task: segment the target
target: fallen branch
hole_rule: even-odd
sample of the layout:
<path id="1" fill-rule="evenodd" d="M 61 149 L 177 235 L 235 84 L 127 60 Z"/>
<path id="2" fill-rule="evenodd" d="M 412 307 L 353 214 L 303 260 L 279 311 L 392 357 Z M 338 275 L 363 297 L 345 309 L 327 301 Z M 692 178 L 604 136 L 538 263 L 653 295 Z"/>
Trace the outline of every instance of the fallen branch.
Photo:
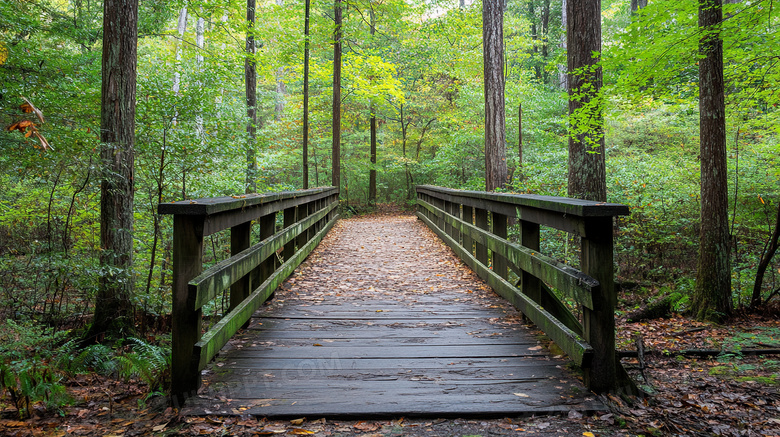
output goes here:
<path id="1" fill-rule="evenodd" d="M 686 356 L 707 357 L 723 355 L 729 354 L 734 355 L 776 355 L 780 354 L 780 349 L 775 348 L 771 349 L 747 349 L 728 351 L 730 350 L 712 349 L 697 349 L 675 350 L 643 350 L 643 356 L 652 355 L 675 356 Z M 639 358 L 639 352 L 630 350 L 619 350 L 615 352 L 619 358 Z"/>

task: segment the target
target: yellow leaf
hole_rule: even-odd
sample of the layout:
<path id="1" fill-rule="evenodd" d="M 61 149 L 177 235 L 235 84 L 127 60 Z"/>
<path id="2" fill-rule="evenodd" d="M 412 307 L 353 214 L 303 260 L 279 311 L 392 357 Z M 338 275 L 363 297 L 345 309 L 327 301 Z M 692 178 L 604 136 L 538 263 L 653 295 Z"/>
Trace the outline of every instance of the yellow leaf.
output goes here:
<path id="1" fill-rule="evenodd" d="M 315 432 L 299 428 L 294 428 L 290 433 L 294 435 L 311 435 L 315 434 Z"/>
<path id="2" fill-rule="evenodd" d="M 306 418 L 305 417 L 303 418 L 295 419 L 290 421 L 291 424 L 294 425 L 300 425 L 304 422 Z"/>
<path id="3" fill-rule="evenodd" d="M 595 435 L 591 432 L 583 432 L 583 436 L 586 437 L 595 437 Z"/>

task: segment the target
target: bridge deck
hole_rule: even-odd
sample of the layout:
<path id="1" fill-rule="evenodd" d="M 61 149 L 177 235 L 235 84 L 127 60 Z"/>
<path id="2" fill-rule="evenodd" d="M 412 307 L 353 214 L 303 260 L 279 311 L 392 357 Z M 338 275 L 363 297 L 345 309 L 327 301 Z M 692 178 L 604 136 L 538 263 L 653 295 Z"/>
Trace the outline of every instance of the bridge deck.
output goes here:
<path id="1" fill-rule="evenodd" d="M 281 286 L 272 302 L 258 311 L 247 329 L 236 335 L 210 366 L 198 397 L 188 401 L 184 414 L 233 414 L 275 417 L 328 417 L 486 415 L 496 416 L 604 409 L 575 377 L 566 370 L 566 359 L 552 356 L 540 343 L 539 333 L 524 325 L 515 309 L 494 294 L 425 227 L 412 216 L 377 216 L 341 221 L 299 270 Z"/>

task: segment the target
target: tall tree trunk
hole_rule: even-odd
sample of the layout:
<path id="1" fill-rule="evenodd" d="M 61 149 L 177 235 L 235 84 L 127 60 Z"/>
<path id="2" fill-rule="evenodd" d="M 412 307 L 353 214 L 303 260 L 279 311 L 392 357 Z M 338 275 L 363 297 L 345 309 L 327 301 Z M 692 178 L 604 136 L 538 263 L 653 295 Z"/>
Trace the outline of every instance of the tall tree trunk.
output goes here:
<path id="1" fill-rule="evenodd" d="M 256 0 L 247 0 L 246 18 L 248 27 L 246 38 L 245 81 L 247 114 L 248 120 L 246 129 L 247 133 L 247 142 L 246 155 L 247 159 L 246 188 L 246 193 L 253 193 L 257 191 L 256 183 L 258 170 L 256 154 L 257 105 L 257 85 L 255 51 L 255 41 L 254 36 Z"/>
<path id="2" fill-rule="evenodd" d="M 730 249 L 729 244 L 727 167 L 723 62 L 723 47 L 720 31 L 722 16 L 722 0 L 699 0 L 699 26 L 703 33 L 699 41 L 699 50 L 702 57 L 699 63 L 700 148 L 701 168 L 701 221 L 697 279 L 692 308 L 698 319 L 718 320 L 732 313 Z"/>
<path id="3" fill-rule="evenodd" d="M 377 159 L 377 126 L 375 110 L 373 103 L 370 106 L 370 158 L 371 164 L 369 174 L 369 196 L 368 200 L 370 205 L 376 205 L 377 189 L 377 173 L 376 169 Z M 372 8 L 370 14 L 370 33 L 373 37 L 375 34 L 375 14 Z"/>
<path id="4" fill-rule="evenodd" d="M 203 70 L 203 63 L 204 59 L 203 52 L 205 44 L 205 21 L 203 17 L 198 17 L 196 28 L 196 43 L 198 50 L 196 57 L 197 74 L 201 75 Z M 198 112 L 196 116 L 196 135 L 202 144 L 205 140 L 205 133 L 203 123 L 203 116 L 200 108 L 198 108 Z M 202 81 L 198 80 L 198 88 L 202 91 Z M 203 13 L 201 8 L 201 14 Z"/>
<path id="5" fill-rule="evenodd" d="M 517 176 L 520 181 L 523 177 L 523 148 L 522 121 L 522 105 L 518 103 L 518 163 L 516 171 L 517 171 Z"/>
<path id="6" fill-rule="evenodd" d="M 550 0 L 544 0 L 542 11 L 541 24 L 541 53 L 543 61 L 546 64 L 548 60 L 549 52 L 549 29 L 550 7 Z M 549 75 L 546 69 L 542 69 L 542 78 L 545 84 L 547 83 Z"/>
<path id="7" fill-rule="evenodd" d="M 558 68 L 558 80 L 559 86 L 561 90 L 567 90 L 568 88 L 567 66 L 559 63 Z M 567 23 L 567 0 L 562 0 L 562 26 L 564 30 L 566 29 Z M 561 36 L 560 47 L 564 52 L 567 51 L 567 39 L 566 32 L 564 31 Z"/>
<path id="8" fill-rule="evenodd" d="M 630 5 L 632 14 L 636 13 L 639 10 L 647 6 L 648 2 L 648 0 L 631 0 Z"/>
<path id="9" fill-rule="evenodd" d="M 567 1 L 567 55 L 568 65 L 570 132 L 569 138 L 568 193 L 569 197 L 606 202 L 606 179 L 602 108 L 599 100 L 602 84 L 602 69 L 600 65 L 601 41 L 601 0 L 596 0 Z"/>
<path id="10" fill-rule="evenodd" d="M 101 185 L 100 238 L 101 246 L 100 261 L 102 273 L 99 282 L 93 323 L 85 338 L 88 342 L 97 340 L 103 334 L 113 337 L 125 335 L 133 330 L 131 298 L 134 281 L 132 269 L 133 259 L 133 228 L 135 109 L 136 101 L 138 0 L 105 0 L 104 5 L 101 112 L 101 160 L 102 178 Z"/>
<path id="11" fill-rule="evenodd" d="M 332 185 L 340 189 L 340 173 L 341 167 L 340 162 L 341 134 L 340 130 L 341 118 L 341 89 L 342 39 L 342 5 L 341 0 L 335 0 L 334 7 L 335 26 L 334 29 L 334 60 L 333 73 L 332 132 Z"/>
<path id="12" fill-rule="evenodd" d="M 282 120 L 285 104 L 285 98 L 287 91 L 286 85 L 284 81 L 285 67 L 278 67 L 275 74 L 276 87 L 275 100 L 275 121 L 278 122 Z M 276 5 L 280 7 L 284 6 L 284 0 L 276 0 Z"/>
<path id="13" fill-rule="evenodd" d="M 482 13 L 483 17 L 483 27 L 485 102 L 485 131 L 486 191 L 493 191 L 497 188 L 503 188 L 507 181 L 507 169 L 505 143 L 505 114 L 504 91 L 503 56 L 503 6 L 501 1 L 484 1 Z"/>
<path id="14" fill-rule="evenodd" d="M 761 294 L 763 281 L 764 276 L 769 265 L 775 254 L 780 247 L 780 203 L 778 203 L 777 212 L 773 233 L 766 245 L 764 250 L 761 255 L 758 266 L 754 283 L 750 306 L 752 308 L 756 308 L 761 304 L 762 300 Z"/>
<path id="15" fill-rule="evenodd" d="M 181 41 L 176 41 L 176 53 L 175 57 L 177 68 L 174 74 L 173 84 L 172 89 L 175 95 L 179 95 L 180 85 L 180 73 L 178 70 L 178 65 L 181 61 L 182 55 Z M 181 8 L 177 25 L 177 33 L 179 37 L 179 40 L 182 40 L 186 30 L 187 16 L 188 17 L 186 4 L 185 6 Z M 174 125 L 175 123 L 175 117 L 174 119 Z"/>
<path id="16" fill-rule="evenodd" d="M 309 188 L 309 172 L 308 149 L 309 125 L 309 54 L 310 50 L 309 46 L 310 6 L 310 0 L 305 0 L 304 31 L 304 66 L 303 89 L 303 133 L 302 156 L 302 169 L 303 189 Z"/>

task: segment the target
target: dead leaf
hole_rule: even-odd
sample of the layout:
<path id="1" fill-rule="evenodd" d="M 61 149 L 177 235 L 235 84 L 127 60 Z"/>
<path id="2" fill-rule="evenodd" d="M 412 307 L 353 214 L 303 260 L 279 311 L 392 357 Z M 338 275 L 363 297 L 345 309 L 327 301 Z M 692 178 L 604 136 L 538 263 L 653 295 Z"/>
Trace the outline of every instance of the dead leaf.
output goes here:
<path id="1" fill-rule="evenodd" d="M 315 432 L 304 429 L 299 428 L 295 428 L 290 431 L 291 434 L 296 435 L 311 435 L 315 434 Z"/>
<path id="2" fill-rule="evenodd" d="M 512 393 L 516 396 L 525 398 L 529 398 L 530 396 L 526 394 L 522 393 Z"/>
<path id="3" fill-rule="evenodd" d="M 382 426 L 377 423 L 371 422 L 365 422 L 361 421 L 352 426 L 355 427 L 353 428 L 366 432 L 370 432 L 378 430 Z"/>
<path id="4" fill-rule="evenodd" d="M 304 416 L 303 418 L 295 419 L 290 421 L 291 424 L 297 426 L 302 424 L 306 419 Z"/>

